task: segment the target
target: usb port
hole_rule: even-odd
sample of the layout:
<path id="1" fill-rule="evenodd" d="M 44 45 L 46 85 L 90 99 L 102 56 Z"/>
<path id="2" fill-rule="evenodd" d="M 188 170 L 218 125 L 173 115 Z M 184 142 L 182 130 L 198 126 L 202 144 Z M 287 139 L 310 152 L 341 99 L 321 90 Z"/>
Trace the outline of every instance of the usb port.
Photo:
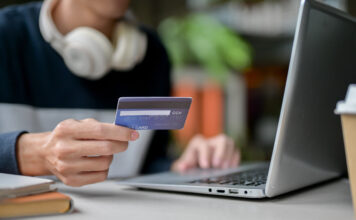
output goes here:
<path id="1" fill-rule="evenodd" d="M 236 189 L 229 189 L 229 193 L 232 194 L 238 194 L 238 190 Z"/>
<path id="2" fill-rule="evenodd" d="M 216 191 L 216 192 L 221 193 L 225 193 L 225 190 L 219 189 L 217 190 Z"/>

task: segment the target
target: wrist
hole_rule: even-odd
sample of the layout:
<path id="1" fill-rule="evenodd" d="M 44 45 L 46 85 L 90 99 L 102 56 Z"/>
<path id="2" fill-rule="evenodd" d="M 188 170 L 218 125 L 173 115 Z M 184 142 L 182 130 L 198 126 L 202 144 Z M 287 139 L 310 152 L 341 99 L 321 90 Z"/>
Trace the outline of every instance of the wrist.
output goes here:
<path id="1" fill-rule="evenodd" d="M 52 174 L 46 167 L 43 152 L 42 150 L 45 143 L 46 143 L 47 137 L 49 133 L 26 133 L 21 135 L 18 139 L 16 147 L 17 147 L 17 161 L 19 170 L 22 175 L 34 176 L 47 175 Z"/>

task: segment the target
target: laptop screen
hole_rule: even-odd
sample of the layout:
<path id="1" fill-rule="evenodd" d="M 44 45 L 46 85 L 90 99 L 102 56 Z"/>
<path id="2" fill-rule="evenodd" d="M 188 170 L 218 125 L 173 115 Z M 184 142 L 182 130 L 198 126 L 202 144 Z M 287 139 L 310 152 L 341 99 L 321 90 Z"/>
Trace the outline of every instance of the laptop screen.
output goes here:
<path id="1" fill-rule="evenodd" d="M 349 84 L 356 83 L 356 24 L 355 19 L 338 10 L 313 1 L 306 0 L 301 7 L 297 29 L 295 36 L 292 54 L 279 124 L 272 158 L 268 184 L 276 190 L 266 190 L 271 196 L 335 177 L 341 175 L 346 169 L 345 157 L 340 119 L 334 112 L 337 101 L 344 99 Z"/>

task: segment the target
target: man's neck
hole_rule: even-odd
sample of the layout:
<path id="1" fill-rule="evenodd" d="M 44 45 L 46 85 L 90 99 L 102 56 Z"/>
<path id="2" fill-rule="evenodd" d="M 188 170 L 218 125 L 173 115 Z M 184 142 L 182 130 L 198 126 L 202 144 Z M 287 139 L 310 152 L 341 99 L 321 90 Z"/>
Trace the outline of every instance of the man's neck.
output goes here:
<path id="1" fill-rule="evenodd" d="M 83 26 L 90 27 L 95 29 L 103 33 L 107 37 L 111 40 L 112 34 L 116 24 L 117 20 L 110 18 L 106 18 L 99 15 L 89 8 L 79 0 L 59 0 L 54 8 L 52 12 L 52 16 L 55 24 L 60 33 L 65 35 L 76 28 Z"/>

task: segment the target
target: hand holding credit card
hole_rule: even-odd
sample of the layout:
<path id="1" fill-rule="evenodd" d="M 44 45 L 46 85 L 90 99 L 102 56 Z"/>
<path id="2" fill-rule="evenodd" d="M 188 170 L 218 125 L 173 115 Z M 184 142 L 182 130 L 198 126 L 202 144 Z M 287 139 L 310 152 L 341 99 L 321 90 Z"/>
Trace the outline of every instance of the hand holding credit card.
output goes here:
<path id="1" fill-rule="evenodd" d="M 137 130 L 174 130 L 183 128 L 187 117 L 192 100 L 190 97 L 121 97 L 118 102 L 116 114 L 115 124 Z"/>

